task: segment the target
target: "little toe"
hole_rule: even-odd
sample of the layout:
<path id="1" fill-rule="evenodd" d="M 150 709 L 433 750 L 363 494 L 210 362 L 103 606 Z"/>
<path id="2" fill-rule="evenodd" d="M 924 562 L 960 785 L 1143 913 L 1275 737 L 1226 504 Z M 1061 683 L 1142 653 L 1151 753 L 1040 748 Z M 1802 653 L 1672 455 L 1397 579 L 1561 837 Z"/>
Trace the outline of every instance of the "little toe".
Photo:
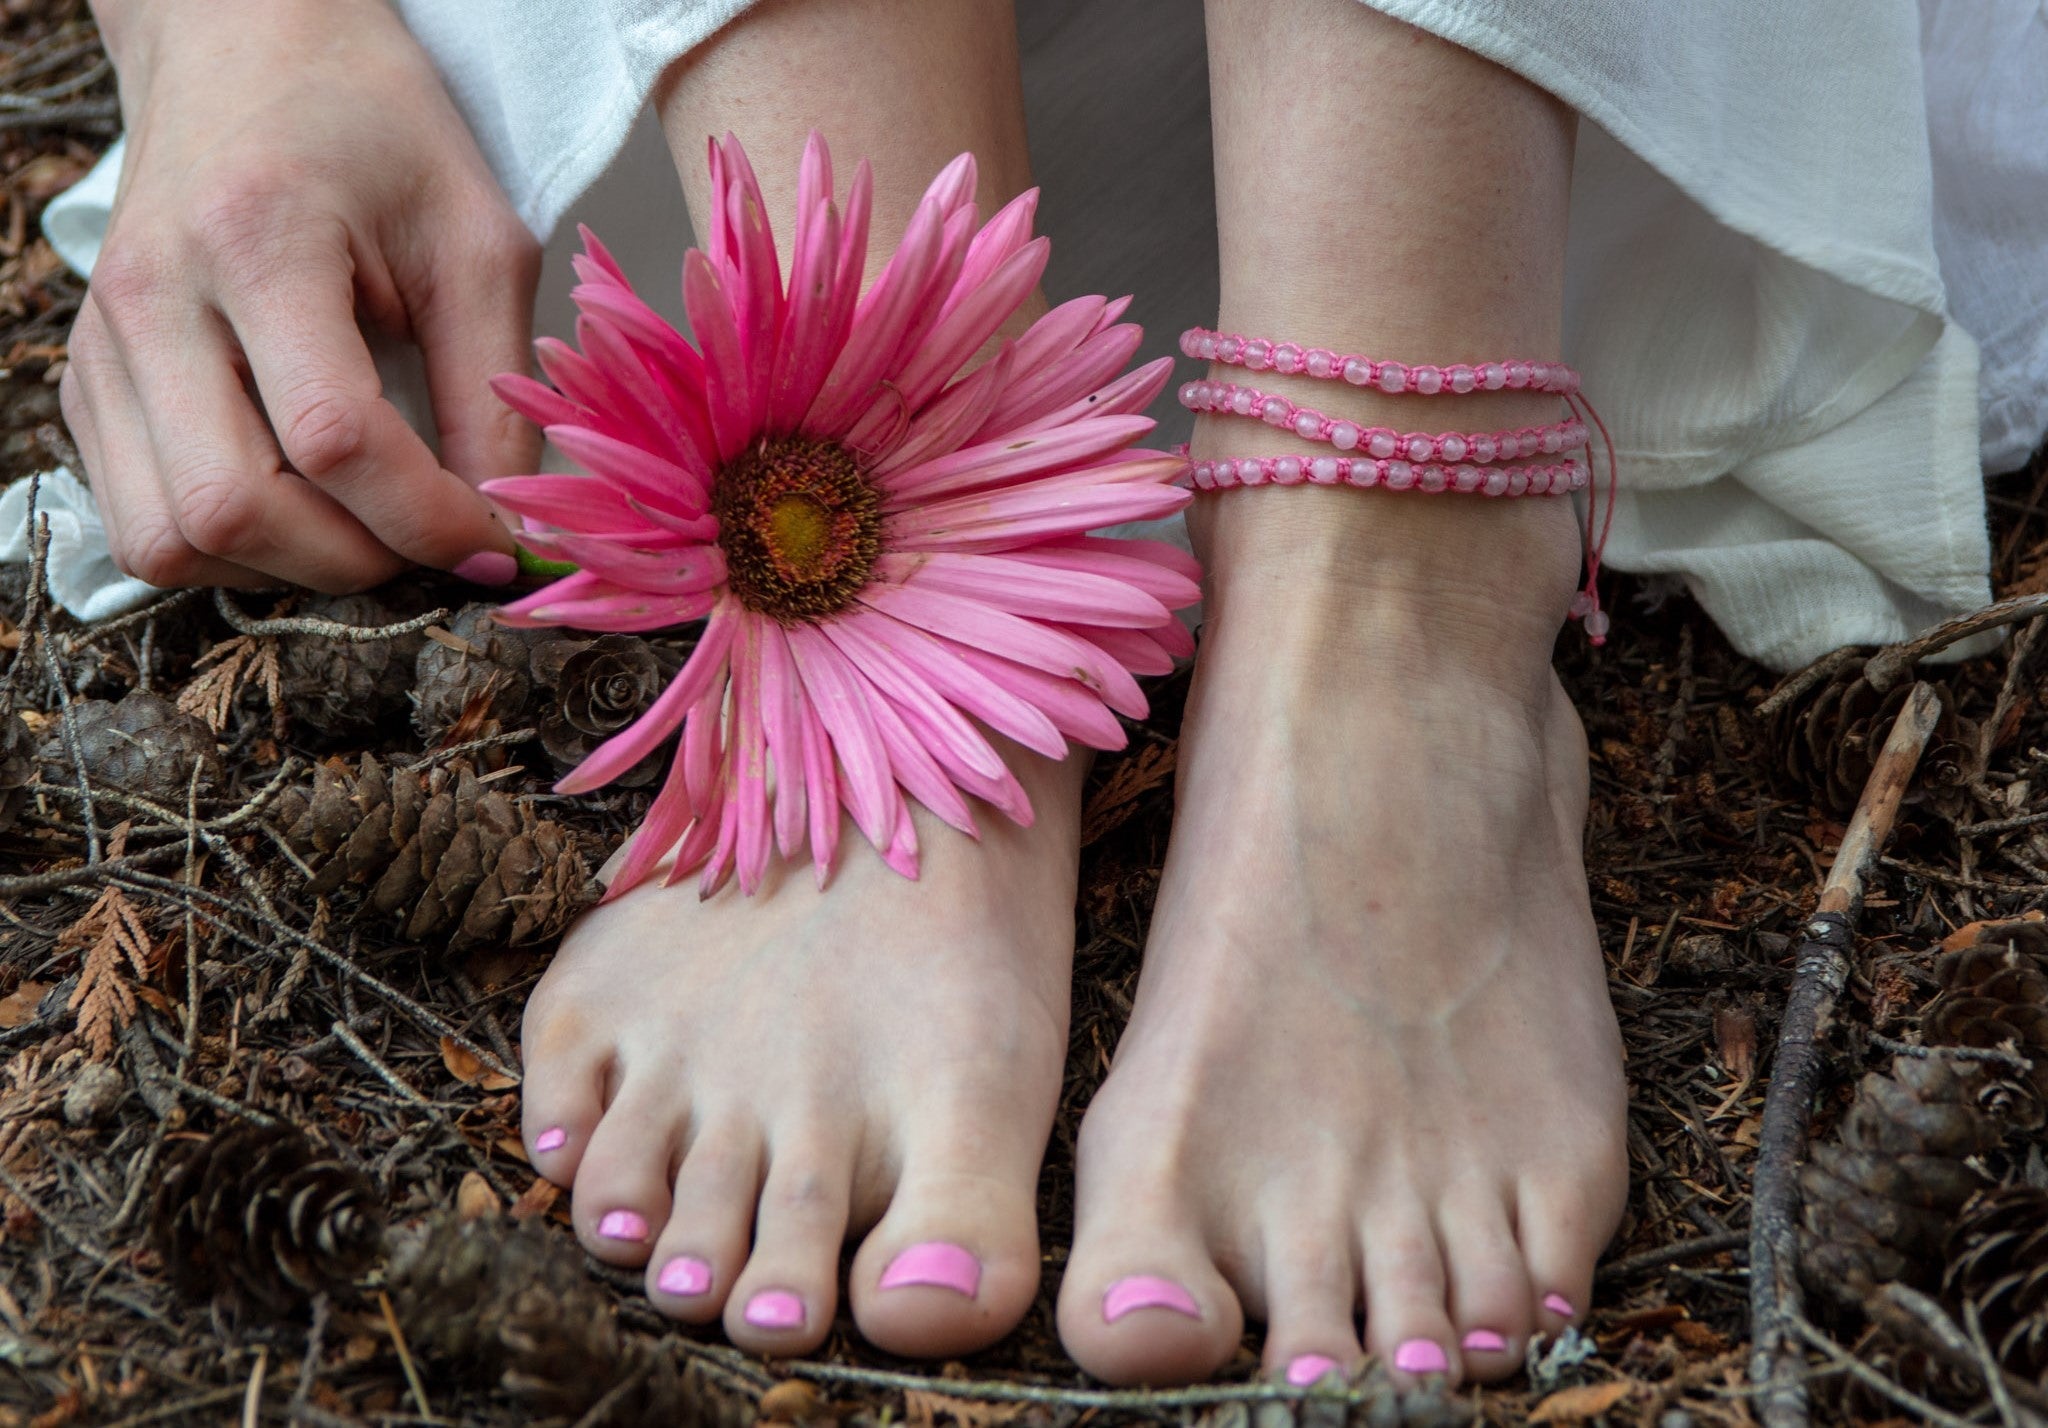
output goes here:
<path id="1" fill-rule="evenodd" d="M 914 1357 L 950 1357 L 987 1347 L 1014 1328 L 1034 1300 L 1041 1279 L 1035 1203 L 1036 1156 L 1014 1157 L 1016 1165 L 996 1168 L 971 1136 L 943 1148 L 910 1150 L 888 1211 L 863 1242 L 850 1270 L 849 1285 L 855 1319 L 866 1340 L 888 1351 Z"/>
<path id="2" fill-rule="evenodd" d="M 1190 1214 L 1083 1214 L 1077 1217 L 1076 1239 L 1058 1296 L 1057 1317 L 1061 1340 L 1074 1361 L 1095 1377 L 1115 1385 L 1165 1385 L 1195 1382 L 1209 1377 L 1232 1355 L 1243 1332 L 1243 1308 L 1208 1252 Z M 1130 1206 L 1168 1203 L 1164 1197 L 1133 1196 Z"/>
<path id="3" fill-rule="evenodd" d="M 817 1133 L 773 1146 L 759 1202 L 752 1252 L 734 1283 L 722 1315 L 727 1335 L 737 1346 L 762 1354 L 805 1353 L 823 1341 L 836 1311 L 836 1273 L 849 1219 L 852 1170 L 852 1148 L 827 1135 Z"/>
<path id="4" fill-rule="evenodd" d="M 1593 1275 L 1599 1253 L 1611 1230 L 1613 1220 L 1588 1211 L 1588 1198 L 1582 1188 L 1525 1183 L 1518 1197 L 1517 1222 L 1519 1244 L 1527 1267 L 1536 1327 L 1553 1336 L 1583 1319 L 1591 1304 Z"/>
<path id="5" fill-rule="evenodd" d="M 1350 1237 L 1335 1217 L 1329 1217 L 1326 1232 L 1307 1239 L 1287 1231 L 1267 1234 L 1265 1261 L 1266 1336 L 1263 1361 L 1267 1376 L 1299 1387 L 1313 1384 L 1333 1373 L 1349 1379 L 1365 1357 L 1355 1329 L 1359 1272 Z"/>
<path id="6" fill-rule="evenodd" d="M 650 1075 L 630 1076 L 601 1117 L 577 1168 L 571 1214 L 580 1240 L 593 1257 L 618 1266 L 638 1266 L 646 1260 L 656 1228 L 668 1217 L 672 1154 L 682 1130 L 682 1113 L 668 1079 Z"/>
<path id="7" fill-rule="evenodd" d="M 647 1264 L 647 1292 L 651 1303 L 662 1313 L 689 1323 L 710 1323 L 719 1317 L 744 1263 L 760 1193 L 763 1152 L 760 1137 L 750 1123 L 731 1122 L 706 1128 L 689 1146 L 675 1180 L 670 1212 Z"/>
<path id="8" fill-rule="evenodd" d="M 1393 1370 L 1398 1381 L 1409 1383 L 1432 1377 L 1443 1377 L 1455 1384 L 1462 1377 L 1458 1337 L 1447 1309 L 1447 1281 L 1442 1251 L 1428 1218 L 1417 1205 L 1377 1212 L 1362 1234 L 1367 1347 Z"/>
<path id="9" fill-rule="evenodd" d="M 1450 1309 L 1466 1378 L 1489 1383 L 1510 1376 L 1519 1368 L 1535 1311 L 1526 1266 L 1498 1195 L 1481 1193 L 1468 1198 L 1449 1198 L 1438 1210 L 1438 1230 L 1447 1265 Z"/>

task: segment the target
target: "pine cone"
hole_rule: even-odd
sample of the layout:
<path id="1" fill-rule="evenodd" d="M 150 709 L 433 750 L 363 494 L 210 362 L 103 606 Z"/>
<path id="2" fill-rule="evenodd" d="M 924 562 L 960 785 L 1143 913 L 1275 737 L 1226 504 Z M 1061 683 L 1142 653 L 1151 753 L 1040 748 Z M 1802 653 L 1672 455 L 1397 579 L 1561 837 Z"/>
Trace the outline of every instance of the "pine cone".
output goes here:
<path id="1" fill-rule="evenodd" d="M 552 692 L 552 701 L 540 718 L 541 744 L 559 769 L 566 771 L 580 764 L 599 745 L 634 722 L 652 704 L 678 666 L 666 650 L 632 635 L 607 634 L 593 641 L 553 639 L 535 646 L 529 666 L 536 685 Z M 642 787 L 659 777 L 667 763 L 666 753 L 656 750 L 613 783 L 622 787 Z"/>
<path id="2" fill-rule="evenodd" d="M 1960 1317 L 1964 1303 L 1975 1304 L 1994 1356 L 2008 1369 L 2048 1385 L 2048 1189 L 2022 1185 L 1982 1192 L 1968 1204 L 1948 1241 L 1949 1264 L 1942 1291 Z"/>
<path id="3" fill-rule="evenodd" d="M 179 710 L 173 702 L 153 693 L 134 689 L 117 703 L 100 700 L 74 702 L 70 712 L 91 782 L 183 809 L 194 770 L 198 772 L 198 790 L 202 795 L 220 781 L 221 769 L 213 733 L 204 721 Z M 68 744 L 60 725 L 54 725 L 38 751 L 44 781 L 71 783 L 74 777 Z"/>
<path id="4" fill-rule="evenodd" d="M 406 710 L 416 661 L 428 640 L 418 631 L 388 639 L 355 642 L 305 633 L 280 636 L 280 682 L 293 719 L 319 733 L 335 738 L 368 730 Z M 376 627 L 400 622 L 407 616 L 373 594 L 316 597 L 306 602 L 297 613 L 359 627 Z"/>
<path id="5" fill-rule="evenodd" d="M 2033 1129 L 2039 1129 L 2044 1107 L 2048 1107 L 2048 926 L 2038 921 L 2016 921 L 1980 927 L 1973 945 L 1943 955 L 1934 967 L 1945 992 L 1930 1008 L 1925 1019 L 1925 1035 L 1930 1044 L 1986 1048 L 2006 1047 L 2032 1062 L 2031 1076 L 2025 1078 L 2035 1100 Z"/>
<path id="6" fill-rule="evenodd" d="M 1842 814 L 1852 811 L 1861 795 L 1883 743 L 1913 686 L 1905 680 L 1881 694 L 1863 679 L 1864 659 L 1854 658 L 1777 710 L 1769 730 L 1772 743 L 1779 749 L 1785 771 L 1820 803 Z M 1965 776 L 1967 732 L 1955 713 L 1947 686 L 1935 682 L 1942 710 L 1918 767 L 1917 781 L 1926 789 L 1944 791 L 1958 786 Z"/>
<path id="7" fill-rule="evenodd" d="M 1874 1325 L 1851 1347 L 1852 1354 L 1887 1379 L 1921 1397 L 1937 1403 L 1968 1403 L 1977 1400 L 1981 1391 L 1977 1378 L 1928 1350 L 1924 1344 L 1905 1337 L 1888 1326 Z M 1821 1396 L 1834 1400 L 1838 1422 L 1855 1425 L 1899 1422 L 1897 1406 L 1851 1374 L 1834 1375 L 1832 1391 L 1825 1377 L 1813 1384 Z"/>
<path id="8" fill-rule="evenodd" d="M 480 783 L 472 766 L 460 760 L 427 769 L 388 769 L 367 753 L 354 770 L 333 760 L 316 768 L 311 786 L 281 795 L 274 818 L 289 844 L 315 871 L 306 891 L 319 897 L 347 885 L 366 886 L 363 909 L 400 922 L 403 936 L 415 942 L 445 935 L 450 951 L 461 952 L 484 944 L 526 946 L 554 938 L 597 894 L 575 839 L 561 825 L 539 818 L 499 789 Z"/>
<path id="9" fill-rule="evenodd" d="M 412 722 L 417 733 L 431 746 L 440 744 L 458 727 L 466 738 L 524 725 L 535 700 L 529 665 L 533 647 L 554 637 L 551 632 L 536 632 L 497 624 L 490 605 L 470 604 L 450 620 L 443 639 L 427 638 L 415 661 Z"/>
<path id="10" fill-rule="evenodd" d="M 679 1373 L 674 1358 L 658 1344 L 619 1326 L 603 1291 L 588 1278 L 574 1245 L 536 1220 L 513 1222 L 497 1216 L 468 1221 L 442 1214 L 406 1239 L 394 1253 L 388 1274 L 392 1298 L 412 1347 L 423 1355 L 467 1370 L 476 1379 L 494 1380 L 530 1413 L 580 1416 L 621 1383 L 630 1383 L 595 1421 L 613 1425 L 680 1425 L 684 1428 L 739 1428 L 753 1419 L 743 1402 L 722 1402 L 694 1366 Z"/>
<path id="11" fill-rule="evenodd" d="M 203 1141 L 184 1143 L 172 1156 L 153 1199 L 151 1237 L 176 1288 L 195 1299 L 213 1295 L 234 1306 L 282 1316 L 319 1293 L 340 1290 L 368 1268 L 382 1242 L 383 1210 L 371 1185 L 359 1171 L 338 1161 L 318 1159 L 313 1145 L 295 1127 L 239 1125 Z"/>
<path id="12" fill-rule="evenodd" d="M 12 826 L 27 798 L 25 788 L 35 777 L 37 769 L 35 738 L 25 723 L 9 709 L 0 706 L 0 833 Z"/>
<path id="13" fill-rule="evenodd" d="M 2002 1104 L 2000 1083 L 1982 1064 L 1937 1056 L 1896 1058 L 1892 1075 L 1866 1075 L 1839 1129 L 1840 1144 L 1816 1144 L 1801 1175 L 1805 1229 L 1800 1266 L 1809 1285 L 1856 1307 L 1883 1283 L 1896 1280 L 1927 1290 L 1938 1276 L 1941 1251 L 1952 1217 L 1986 1182 L 1968 1159 L 1999 1146 L 2007 1128 L 1991 1108 Z"/>

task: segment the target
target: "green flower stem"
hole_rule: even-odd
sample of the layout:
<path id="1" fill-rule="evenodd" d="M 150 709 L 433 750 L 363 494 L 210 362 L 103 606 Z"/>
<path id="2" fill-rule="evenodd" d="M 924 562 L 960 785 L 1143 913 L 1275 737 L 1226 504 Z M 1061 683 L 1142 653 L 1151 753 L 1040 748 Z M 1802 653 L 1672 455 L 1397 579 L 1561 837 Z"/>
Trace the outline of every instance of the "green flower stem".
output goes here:
<path id="1" fill-rule="evenodd" d="M 546 579 L 555 579 L 576 573 L 581 568 L 572 563 L 546 559 L 523 546 L 515 543 L 514 555 L 519 571 L 523 576 Z"/>

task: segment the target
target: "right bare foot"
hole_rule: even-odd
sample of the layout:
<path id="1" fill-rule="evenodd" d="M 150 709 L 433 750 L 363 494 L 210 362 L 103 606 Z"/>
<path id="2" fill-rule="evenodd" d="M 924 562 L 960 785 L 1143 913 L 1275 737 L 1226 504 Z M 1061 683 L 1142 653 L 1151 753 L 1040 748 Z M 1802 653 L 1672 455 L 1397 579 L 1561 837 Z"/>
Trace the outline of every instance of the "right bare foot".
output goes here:
<path id="1" fill-rule="evenodd" d="M 586 1249 L 607 1263 L 646 1267 L 647 1294 L 660 1311 L 693 1324 L 721 1319 L 732 1342 L 759 1353 L 792 1354 L 816 1348 L 833 1324 L 842 1243 L 866 1232 L 848 1275 L 854 1320 L 871 1343 L 907 1356 L 954 1356 L 992 1343 L 1018 1323 L 1040 1286 L 1035 1200 L 1039 1164 L 1056 1107 L 1066 1044 L 1078 840 L 1080 759 L 1060 764 L 1014 749 L 1009 756 L 1038 813 L 1031 830 L 987 817 L 979 846 L 918 811 L 925 860 L 917 883 L 888 870 L 870 847 L 849 838 L 833 883 L 820 894 L 805 867 L 775 869 L 752 898 L 731 889 L 700 903 L 695 887 L 647 884 L 592 912 L 575 928 L 530 1001 L 524 1023 L 524 1138 L 534 1166 L 574 1191 L 574 1225 Z"/>

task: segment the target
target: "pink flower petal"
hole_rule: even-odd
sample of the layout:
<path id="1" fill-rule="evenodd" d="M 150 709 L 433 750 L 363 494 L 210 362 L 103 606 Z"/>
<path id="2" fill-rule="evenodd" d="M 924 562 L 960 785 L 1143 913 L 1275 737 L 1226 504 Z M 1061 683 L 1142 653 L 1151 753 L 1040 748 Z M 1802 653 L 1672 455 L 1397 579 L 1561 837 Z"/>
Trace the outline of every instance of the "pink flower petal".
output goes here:
<path id="1" fill-rule="evenodd" d="M 1084 535 L 1069 542 L 1033 546 L 1009 552 L 1005 558 L 1051 569 L 1091 574 L 1123 582 L 1142 590 L 1170 610 L 1192 605 L 1200 599 L 1199 570 L 1192 558 L 1163 542 L 1126 540 Z M 1170 550 L 1184 559 L 1170 565 L 1146 553 Z"/>
<path id="2" fill-rule="evenodd" d="M 911 407 L 920 408 L 938 393 L 988 341 L 1036 287 L 1050 253 L 1050 240 L 1039 238 L 1011 256 L 982 284 L 934 327 L 893 380 Z M 865 422 L 855 424 L 851 440 L 857 447 L 868 428 Z"/>
<path id="3" fill-rule="evenodd" d="M 1153 629 L 1062 624 L 1059 628 L 1094 645 L 1129 671 L 1139 676 L 1160 676 L 1173 672 L 1174 660 L 1154 636 Z"/>
<path id="4" fill-rule="evenodd" d="M 761 628 L 770 621 L 742 620 L 732 662 L 732 703 L 734 727 L 731 776 L 735 791 L 731 814 L 736 818 L 735 865 L 741 891 L 750 894 L 759 888 L 772 850 L 771 829 L 768 814 L 768 761 L 766 736 L 763 728 L 761 689 Z"/>
<path id="5" fill-rule="evenodd" d="M 910 672 L 924 680 L 935 692 L 990 728 L 1047 757 L 1060 758 L 1067 753 L 1065 736 L 1039 708 L 962 659 L 951 643 L 874 611 L 876 618 L 842 621 L 857 626 L 861 635 L 888 651 Z"/>
<path id="6" fill-rule="evenodd" d="M 586 416 L 583 409 L 550 387 L 524 374 L 504 373 L 491 378 L 491 388 L 506 405 L 537 425 L 544 427 L 554 424 L 580 422 Z"/>
<path id="7" fill-rule="evenodd" d="M 893 814 L 895 796 L 886 753 L 876 732 L 870 709 L 849 666 L 813 626 L 795 625 L 785 631 L 810 707 L 815 709 L 829 735 L 842 772 L 841 794 L 858 827 L 878 849 L 884 846 Z"/>
<path id="8" fill-rule="evenodd" d="M 742 341 L 729 296 L 711 262 L 695 249 L 685 254 L 683 279 L 685 306 L 706 363 L 706 398 L 719 461 L 729 462 L 742 451 L 759 428 L 761 414 L 750 410 L 751 393 Z"/>
<path id="9" fill-rule="evenodd" d="M 1121 725 L 1095 692 L 1076 680 L 1054 675 L 1007 659 L 970 645 L 949 641 L 950 652 L 975 669 L 977 673 L 1039 710 L 1068 739 L 1101 750 L 1121 749 L 1128 740 Z"/>
<path id="10" fill-rule="evenodd" d="M 557 793 L 578 793 L 599 787 L 633 768 L 676 730 L 693 709 L 714 695 L 722 697 L 728 677 L 729 659 L 738 625 L 745 618 L 729 603 L 715 612 L 687 661 L 652 704 L 636 721 L 598 746 L 578 766 L 555 784 Z"/>
<path id="11" fill-rule="evenodd" d="M 1115 378 L 1104 385 L 1086 391 L 1065 406 L 1044 414 L 1023 413 L 1025 419 L 1007 435 L 1018 436 L 1053 429 L 1078 419 L 1116 414 L 1138 414 L 1144 412 L 1158 396 L 1171 376 L 1173 360 L 1162 358 Z"/>
<path id="12" fill-rule="evenodd" d="M 622 269 L 608 249 L 588 226 L 578 223 L 578 234 L 590 262 L 620 286 L 631 287 Z"/>
<path id="13" fill-rule="evenodd" d="M 1005 344 L 990 361 L 960 380 L 914 418 L 900 443 L 883 459 L 865 472 L 870 483 L 883 484 L 897 471 L 945 456 L 960 448 L 968 433 L 978 428 L 1001 395 L 1015 366 L 1010 344 Z"/>
<path id="14" fill-rule="evenodd" d="M 647 811 L 609 885 L 603 900 L 609 902 L 642 882 L 683 835 L 693 817 L 684 783 L 681 764 L 679 759 L 671 764 L 661 789 Z"/>
<path id="15" fill-rule="evenodd" d="M 726 577 L 724 553 L 715 545 L 697 545 L 664 552 L 641 551 L 612 542 L 555 532 L 546 537 L 546 544 L 586 571 L 654 595 L 689 595 L 721 585 Z"/>
<path id="16" fill-rule="evenodd" d="M 1011 560 L 1005 556 L 941 552 L 919 555 L 898 554 L 882 556 L 877 568 L 881 577 L 978 601 L 1026 618 L 1063 623 L 1144 628 L 1172 619 L 1168 606 L 1123 580 L 1072 569 L 1062 570 Z"/>
<path id="17" fill-rule="evenodd" d="M 960 273 L 941 308 L 941 317 L 949 316 L 1011 257 L 1031 242 L 1040 192 L 1035 188 L 1020 193 L 989 219 L 969 243 Z"/>
<path id="18" fill-rule="evenodd" d="M 899 803 L 896 810 L 896 819 L 893 836 L 882 853 L 885 864 L 905 878 L 914 881 L 919 877 L 918 844 L 913 820 L 908 806 Z"/>
<path id="19" fill-rule="evenodd" d="M 912 501 L 923 504 L 947 497 L 1075 469 L 1120 450 L 1153 429 L 1153 423 L 1145 417 L 1122 415 L 1078 421 L 1062 429 L 1004 439 L 959 450 L 931 461 L 894 471 L 876 484 L 885 492 L 886 508 L 897 509 Z"/>
<path id="20" fill-rule="evenodd" d="M 785 858 L 792 857 L 802 845 L 806 820 L 806 771 L 802 729 L 800 682 L 781 627 L 772 621 L 758 621 L 761 644 L 761 702 L 764 731 L 775 778 L 774 824 L 778 850 Z"/>
<path id="21" fill-rule="evenodd" d="M 836 855 L 842 819 L 840 795 L 829 738 L 815 710 L 799 689 L 804 780 L 807 789 L 809 820 L 809 837 L 818 886 L 822 889 L 829 877 Z"/>
<path id="22" fill-rule="evenodd" d="M 913 797 L 950 826 L 975 838 L 979 835 L 970 810 L 958 790 L 902 718 L 899 711 L 853 670 L 853 676 L 870 695 L 870 712 L 896 782 Z"/>
<path id="23" fill-rule="evenodd" d="M 896 514 L 884 523 L 889 545 L 898 550 L 997 550 L 1086 533 L 1097 528 L 1129 522 L 1160 519 L 1183 508 L 1193 498 L 1190 491 L 1149 481 L 1102 485 L 1075 485 L 1056 491 L 1045 489 L 1050 482 L 1015 490 L 978 494 Z"/>
<path id="24" fill-rule="evenodd" d="M 709 512 L 709 469 L 701 472 L 604 433 L 575 425 L 558 425 L 545 428 L 548 439 L 570 459 L 628 491 L 638 499 L 680 516 L 692 516 Z"/>
<path id="25" fill-rule="evenodd" d="M 845 431 L 855 412 L 867 407 L 906 329 L 916 315 L 916 307 L 939 256 L 944 222 L 935 206 L 926 202 L 915 213 L 896 252 L 857 307 L 848 336 L 820 392 L 804 420 L 803 430 L 814 435 L 837 436 Z"/>

